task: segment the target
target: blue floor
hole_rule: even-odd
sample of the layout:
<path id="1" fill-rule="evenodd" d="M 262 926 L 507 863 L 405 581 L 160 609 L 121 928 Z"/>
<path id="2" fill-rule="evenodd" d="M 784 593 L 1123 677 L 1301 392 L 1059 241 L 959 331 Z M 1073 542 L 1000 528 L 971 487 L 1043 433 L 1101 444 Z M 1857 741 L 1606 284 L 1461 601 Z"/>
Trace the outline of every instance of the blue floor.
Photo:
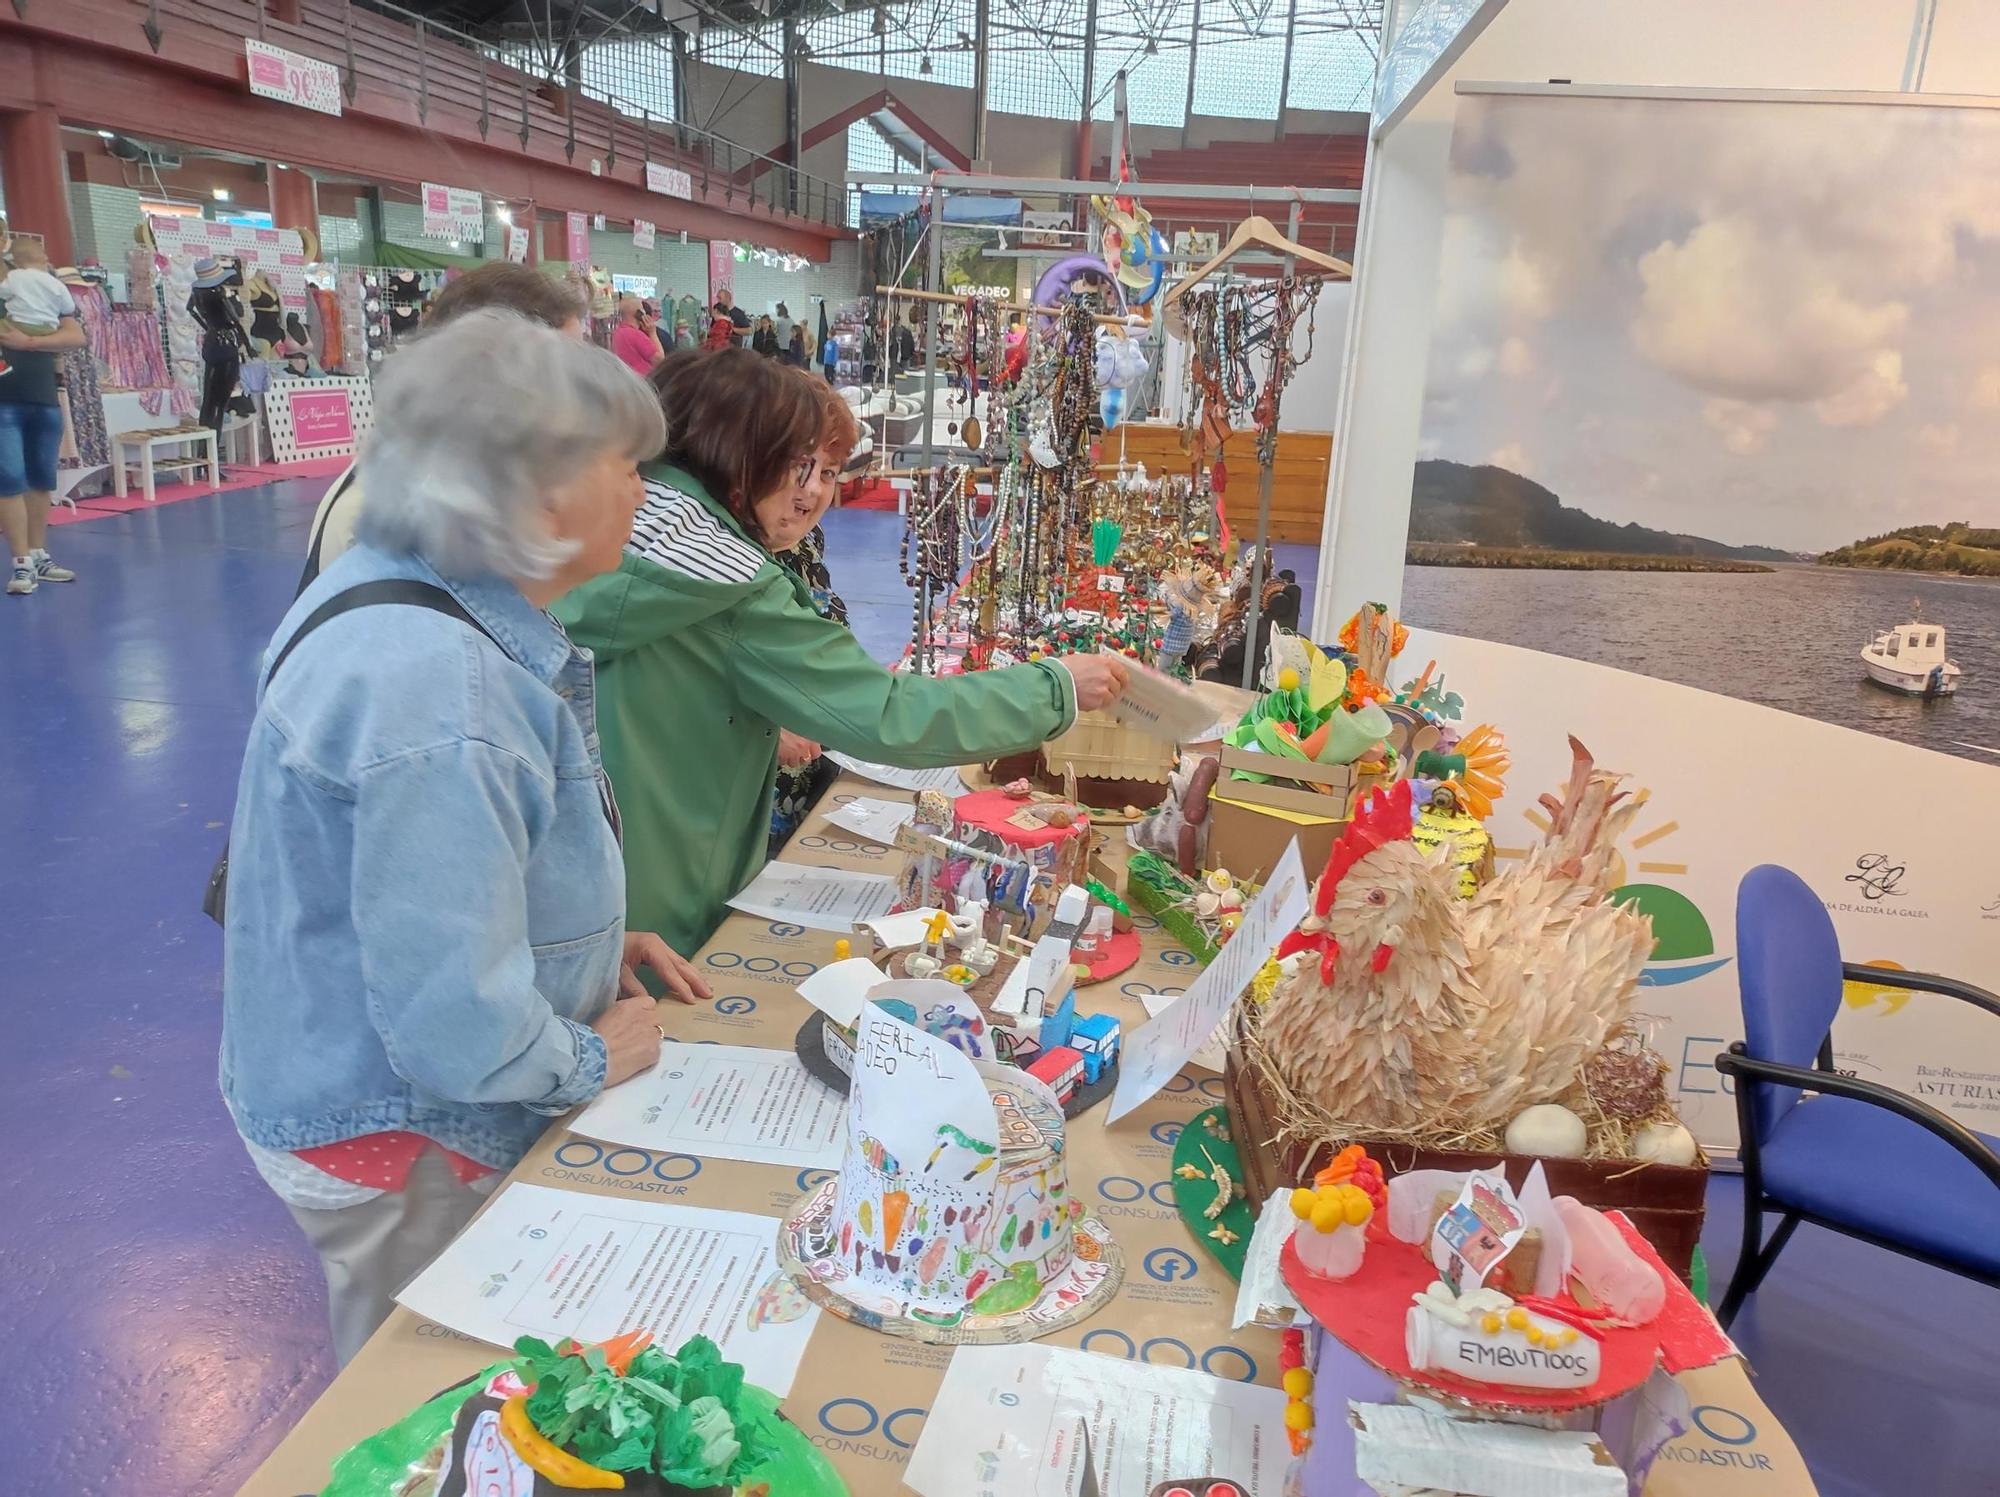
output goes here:
<path id="1" fill-rule="evenodd" d="M 0 603 L 0 913 L 7 933 L 0 978 L 9 1024 L 0 1053 L 0 1104 L 7 1142 L 0 1181 L 14 1224 L 0 1236 L 0 1323 L 12 1330 L 12 1395 L 0 1400 L 1 1491 L 26 1497 L 211 1497 L 231 1493 L 330 1378 L 316 1262 L 248 1165 L 215 1093 L 220 937 L 195 908 L 231 806 L 256 656 L 291 596 L 318 481 L 220 495 L 55 531 L 54 549 L 80 580 Z M 1966 1494 L 1995 1490 L 2000 1298 L 1967 1283 L 1807 1227 L 1736 1325 L 1765 1399 L 1799 1442 L 1827 1494 Z M 896 517 L 843 511 L 829 522 L 830 565 L 869 650 L 886 658 L 908 637 L 909 595 L 895 571 Z M 1721 1177 L 1712 1188 L 1707 1250 L 1719 1286 L 1736 1257 L 1738 1186 Z M 1281 560 L 1310 584 L 1314 553 L 1289 548 Z"/>

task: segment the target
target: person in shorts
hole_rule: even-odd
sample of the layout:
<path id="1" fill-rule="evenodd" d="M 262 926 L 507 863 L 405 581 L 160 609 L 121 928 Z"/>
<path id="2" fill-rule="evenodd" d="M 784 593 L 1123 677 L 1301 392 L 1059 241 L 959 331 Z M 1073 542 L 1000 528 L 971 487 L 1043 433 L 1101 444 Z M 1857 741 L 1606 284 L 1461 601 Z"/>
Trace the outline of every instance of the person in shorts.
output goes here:
<path id="1" fill-rule="evenodd" d="M 46 547 L 47 518 L 57 483 L 58 460 L 64 429 L 57 370 L 62 354 L 85 345 L 86 335 L 69 292 L 46 271 L 46 257 L 34 241 L 14 240 L 12 252 L 17 268 L 6 278 L 12 320 L 0 321 L 0 356 L 7 360 L 8 372 L 0 377 L 0 528 L 11 562 L 6 595 L 32 595 L 40 584 L 74 581 L 74 572 L 53 562 Z M 67 313 L 51 302 L 32 275 L 22 282 L 22 308 L 13 306 L 14 282 L 36 269 L 62 293 Z M 49 310 L 57 313 L 48 332 L 29 332 L 21 322 Z"/>

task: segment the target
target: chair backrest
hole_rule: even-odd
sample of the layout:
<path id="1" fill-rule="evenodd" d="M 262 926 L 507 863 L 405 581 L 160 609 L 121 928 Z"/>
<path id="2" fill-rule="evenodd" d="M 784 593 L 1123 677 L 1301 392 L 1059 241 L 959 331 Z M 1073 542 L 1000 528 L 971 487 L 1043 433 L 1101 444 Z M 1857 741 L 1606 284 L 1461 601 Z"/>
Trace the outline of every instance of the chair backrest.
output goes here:
<path id="1" fill-rule="evenodd" d="M 1841 957 L 1834 926 L 1821 900 L 1801 878 L 1779 866 L 1765 865 L 1752 869 L 1739 884 L 1736 919 L 1740 997 L 1747 1051 L 1754 1057 L 1796 1066 L 1811 1066 L 1836 1015 L 1842 995 Z M 1762 1085 L 1756 1098 L 1755 1124 L 1760 1140 L 1799 1098 L 1800 1089 Z"/>

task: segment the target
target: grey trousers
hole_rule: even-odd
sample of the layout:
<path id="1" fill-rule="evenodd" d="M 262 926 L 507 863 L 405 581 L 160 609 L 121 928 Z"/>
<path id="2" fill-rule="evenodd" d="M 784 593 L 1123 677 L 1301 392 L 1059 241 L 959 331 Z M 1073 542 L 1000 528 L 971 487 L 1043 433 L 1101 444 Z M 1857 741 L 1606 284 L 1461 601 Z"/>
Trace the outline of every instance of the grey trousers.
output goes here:
<path id="1" fill-rule="evenodd" d="M 503 1176 L 493 1173 L 468 1186 L 457 1179 L 440 1150 L 431 1147 L 417 1158 L 402 1192 L 387 1192 L 363 1204 L 332 1210 L 287 1208 L 321 1258 L 327 1288 L 333 1347 L 343 1368 L 388 1317 L 396 1295 L 449 1244 L 485 1201 Z"/>

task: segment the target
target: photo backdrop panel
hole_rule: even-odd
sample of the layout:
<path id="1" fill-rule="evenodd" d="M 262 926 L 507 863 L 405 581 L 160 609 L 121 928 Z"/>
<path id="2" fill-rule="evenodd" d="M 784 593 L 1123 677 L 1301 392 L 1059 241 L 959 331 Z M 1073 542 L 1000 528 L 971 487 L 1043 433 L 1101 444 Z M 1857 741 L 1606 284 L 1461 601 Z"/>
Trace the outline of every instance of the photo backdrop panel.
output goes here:
<path id="1" fill-rule="evenodd" d="M 1948 753 L 2000 763 L 2000 680 L 1979 681 L 2000 653 L 2000 199 L 1983 185 L 2000 178 L 2000 108 L 1947 103 L 1831 102 L 1814 96 L 1711 99 L 1498 91 L 1459 99 L 1445 191 L 1439 281 L 1411 505 L 1403 614 L 1411 622 L 1631 669 Z M 1910 620 L 1914 598 L 1967 674 L 1956 701 L 1929 704 L 1866 684 L 1859 654 L 1873 634 Z"/>
<path id="2" fill-rule="evenodd" d="M 1992 988 L 2000 950 L 2000 802 L 1992 769 L 1719 695 L 1537 651 L 1414 629 L 1403 661 L 1435 659 L 1451 688 L 1466 697 L 1468 722 L 1491 721 L 1504 731 L 1514 763 L 1488 826 L 1503 859 L 1539 839 L 1537 796 L 1563 786 L 1571 770 L 1567 736 L 1576 735 L 1602 769 L 1622 772 L 1645 801 L 1621 848 L 1623 886 L 1644 885 L 1658 943 L 1637 1006 L 1657 1021 L 1654 1044 L 1672 1068 L 1669 1081 L 1686 1124 L 1711 1153 L 1733 1152 L 1737 1134 L 1732 1088 L 1714 1068 L 1713 1058 L 1742 1037 L 1734 933 L 1736 885 L 1751 867 L 1774 862 L 1801 876 L 1828 905 L 1846 960 L 1938 972 Z M 1847 985 L 1834 1030 L 1838 1067 L 1911 1094 L 1983 1133 L 2000 1133 L 2000 1023 L 1958 1001 Z"/>

